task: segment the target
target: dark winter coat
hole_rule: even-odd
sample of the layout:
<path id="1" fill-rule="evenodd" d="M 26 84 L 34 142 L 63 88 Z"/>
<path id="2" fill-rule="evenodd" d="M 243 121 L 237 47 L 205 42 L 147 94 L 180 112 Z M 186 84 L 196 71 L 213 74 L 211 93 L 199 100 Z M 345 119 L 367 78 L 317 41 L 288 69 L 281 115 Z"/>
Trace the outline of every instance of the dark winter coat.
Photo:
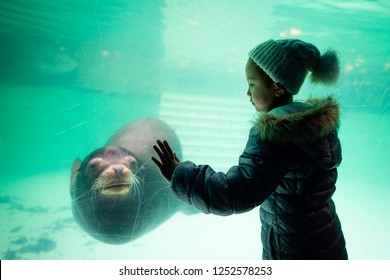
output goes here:
<path id="1" fill-rule="evenodd" d="M 178 197 L 206 213 L 225 215 L 246 212 L 260 205 L 260 217 L 262 225 L 261 237 L 263 248 L 263 259 L 347 259 L 344 237 L 332 198 L 337 178 L 337 168 L 341 162 L 341 148 L 337 133 L 339 122 L 339 106 L 332 97 L 308 99 L 305 103 L 296 102 L 274 109 L 266 114 L 262 114 L 251 129 L 246 147 L 239 159 L 239 165 L 231 167 L 226 173 L 216 172 L 208 165 L 196 165 L 188 161 L 182 163 L 176 168 L 171 181 L 172 187 Z"/>

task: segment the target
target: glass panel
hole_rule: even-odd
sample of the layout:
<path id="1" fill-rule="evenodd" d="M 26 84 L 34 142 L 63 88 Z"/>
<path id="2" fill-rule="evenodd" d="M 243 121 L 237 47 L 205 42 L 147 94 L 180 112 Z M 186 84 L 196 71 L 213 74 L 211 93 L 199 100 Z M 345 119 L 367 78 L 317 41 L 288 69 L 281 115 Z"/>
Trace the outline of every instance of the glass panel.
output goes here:
<path id="1" fill-rule="evenodd" d="M 167 186 L 147 195 L 153 200 L 160 194 L 164 203 L 160 207 L 157 199 L 149 214 L 132 210 L 133 219 L 145 227 L 135 238 L 116 246 L 95 238 L 77 223 L 72 212 L 71 185 L 71 169 L 76 158 L 84 159 L 94 150 L 121 141 L 109 139 L 123 126 L 142 118 L 158 119 L 165 122 L 173 129 L 181 144 L 180 159 L 212 166 L 215 170 L 225 172 L 236 163 L 245 147 L 252 122 L 257 115 L 247 95 L 245 68 L 249 50 L 258 44 L 271 38 L 278 39 L 294 38 L 313 43 L 323 52 L 329 47 L 337 50 L 341 63 L 341 75 L 338 83 L 330 87 L 324 87 L 305 82 L 295 100 L 304 100 L 312 96 L 335 95 L 343 107 L 339 134 L 343 150 L 343 161 L 338 170 L 337 191 L 333 197 L 342 224 L 350 259 L 390 259 L 389 212 L 390 189 L 388 177 L 390 151 L 387 144 L 390 139 L 389 97 L 390 65 L 390 6 L 387 1 L 287 1 L 184 0 L 129 1 L 121 0 L 58 0 L 1 0 L 0 5 L 0 97 L 0 217 L 2 225 L 0 237 L 1 259 L 261 259 L 262 253 L 258 208 L 243 214 L 225 217 L 201 214 L 178 204 Z M 160 130 L 148 127 L 137 132 L 145 138 L 130 142 L 142 146 L 129 154 L 139 161 L 140 174 L 150 171 L 151 159 L 141 159 L 149 135 Z M 116 225 L 111 234 L 119 231 L 120 226 Z M 114 217 L 121 220 L 120 210 Z M 103 228 L 103 219 L 96 227 Z"/>

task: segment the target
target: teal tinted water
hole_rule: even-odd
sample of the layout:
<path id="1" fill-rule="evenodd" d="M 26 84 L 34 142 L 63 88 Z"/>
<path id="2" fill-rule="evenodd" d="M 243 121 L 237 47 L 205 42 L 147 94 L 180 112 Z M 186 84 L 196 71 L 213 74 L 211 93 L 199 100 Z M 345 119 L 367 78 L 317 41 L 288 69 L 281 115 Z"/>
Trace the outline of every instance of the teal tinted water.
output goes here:
<path id="1" fill-rule="evenodd" d="M 328 90 L 305 83 L 299 96 L 301 100 L 311 95 L 336 94 L 344 107 L 340 132 L 344 159 L 340 169 L 335 200 L 343 226 L 351 259 L 389 259 L 390 205 L 389 163 L 390 97 L 389 5 L 384 1 L 353 1 L 349 2 L 327 1 L 298 1 L 293 6 L 286 1 L 276 1 L 272 5 L 256 1 L 204 1 L 136 1 L 133 6 L 124 1 L 86 1 L 82 4 L 71 0 L 55 1 L 40 1 L 40 7 L 33 1 L 0 1 L 0 60 L 3 66 L 0 72 L 0 259 L 240 259 L 261 257 L 258 210 L 228 218 L 205 215 L 186 216 L 179 213 L 156 230 L 129 244 L 114 246 L 100 243 L 87 235 L 74 223 L 70 207 L 69 186 L 70 168 L 75 157 L 83 157 L 96 148 L 103 146 L 112 133 L 127 122 L 143 117 L 158 117 L 172 125 L 182 141 L 184 158 L 200 163 L 207 163 L 223 171 L 236 162 L 244 146 L 254 112 L 245 94 L 246 87 L 244 69 L 247 51 L 257 43 L 270 38 L 295 37 L 315 43 L 322 49 L 332 46 L 338 50 L 342 64 L 342 75 L 339 83 Z"/>

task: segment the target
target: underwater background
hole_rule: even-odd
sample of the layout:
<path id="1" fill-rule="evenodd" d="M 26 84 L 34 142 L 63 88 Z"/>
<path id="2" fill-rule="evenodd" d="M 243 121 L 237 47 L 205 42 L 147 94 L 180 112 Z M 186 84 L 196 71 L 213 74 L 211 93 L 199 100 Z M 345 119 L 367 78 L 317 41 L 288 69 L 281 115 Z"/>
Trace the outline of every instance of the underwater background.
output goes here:
<path id="1" fill-rule="evenodd" d="M 210 1 L 202 0 L 57 0 L 0 0 L 0 259 L 261 259 L 260 222 L 257 208 L 245 214 L 223 217 L 199 214 L 190 216 L 178 213 L 155 230 L 132 242 L 122 245 L 108 245 L 95 240 L 78 227 L 73 219 L 69 191 L 71 167 L 75 157 L 83 158 L 93 150 L 102 146 L 119 127 L 138 118 L 151 117 L 164 120 L 175 129 L 183 148 L 183 158 L 199 164 L 207 163 L 219 171 L 225 171 L 236 163 L 245 146 L 248 134 L 255 112 L 246 95 L 245 65 L 248 51 L 259 43 L 270 38 L 296 38 L 313 43 L 323 52 L 330 47 L 337 50 L 341 61 L 341 78 L 335 86 L 326 88 L 305 83 L 296 99 L 333 94 L 339 98 L 343 108 L 339 133 L 343 150 L 343 158 L 334 198 L 345 236 L 350 259 L 390 259 L 390 48 L 390 1 L 293 1 L 219 0 Z"/>

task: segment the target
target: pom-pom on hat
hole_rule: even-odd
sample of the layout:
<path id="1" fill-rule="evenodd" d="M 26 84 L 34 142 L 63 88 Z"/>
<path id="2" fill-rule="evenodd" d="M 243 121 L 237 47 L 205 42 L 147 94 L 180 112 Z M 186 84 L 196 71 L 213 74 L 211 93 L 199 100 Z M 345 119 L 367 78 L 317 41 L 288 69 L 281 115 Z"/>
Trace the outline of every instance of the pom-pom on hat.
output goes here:
<path id="1" fill-rule="evenodd" d="M 335 51 L 331 50 L 326 51 L 322 56 L 319 50 L 313 45 L 297 39 L 292 39 L 272 40 L 272 39 L 258 45 L 249 52 L 249 57 L 264 71 L 268 74 L 273 81 L 282 85 L 289 93 L 293 95 L 297 94 L 309 71 L 311 72 L 311 81 L 315 83 L 330 84 L 336 83 L 339 76 L 339 63 L 337 55 Z"/>

